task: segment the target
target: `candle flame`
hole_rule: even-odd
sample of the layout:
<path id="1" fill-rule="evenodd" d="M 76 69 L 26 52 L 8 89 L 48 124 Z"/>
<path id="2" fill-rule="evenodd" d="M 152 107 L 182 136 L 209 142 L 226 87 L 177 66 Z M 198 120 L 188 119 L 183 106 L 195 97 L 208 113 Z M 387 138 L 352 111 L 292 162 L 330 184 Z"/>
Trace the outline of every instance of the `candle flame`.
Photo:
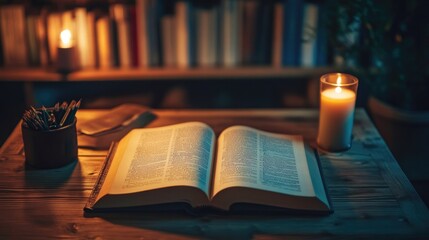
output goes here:
<path id="1" fill-rule="evenodd" d="M 341 93 L 342 91 L 341 87 L 340 86 L 342 81 L 341 74 L 338 74 L 337 81 L 337 85 L 339 85 L 335 88 L 335 92 L 337 93 Z"/>
<path id="2" fill-rule="evenodd" d="M 61 41 L 63 44 L 64 45 L 69 45 L 71 41 L 72 35 L 71 36 L 71 31 L 68 29 L 63 30 L 60 34 L 60 37 Z"/>
<path id="3" fill-rule="evenodd" d="M 338 74 L 337 81 L 337 85 L 340 85 L 342 81 L 342 79 L 341 74 Z"/>

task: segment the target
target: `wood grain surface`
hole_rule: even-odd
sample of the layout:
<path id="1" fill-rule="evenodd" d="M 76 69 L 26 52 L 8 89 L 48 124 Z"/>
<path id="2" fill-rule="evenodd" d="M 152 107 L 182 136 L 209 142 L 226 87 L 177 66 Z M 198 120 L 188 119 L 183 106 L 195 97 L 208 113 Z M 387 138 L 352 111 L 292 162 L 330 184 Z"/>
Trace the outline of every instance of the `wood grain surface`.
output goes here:
<path id="1" fill-rule="evenodd" d="M 429 236 L 429 215 L 428 210 L 400 168 L 366 114 L 362 109 L 356 110 L 352 149 L 342 153 L 330 153 L 320 152 L 322 166 L 328 190 L 335 212 L 328 216 L 276 215 L 223 215 L 193 216 L 177 213 L 118 212 L 93 215 L 84 215 L 83 208 L 97 177 L 107 151 L 79 149 L 79 162 L 62 168 L 50 170 L 38 170 L 25 167 L 20 127 L 16 128 L 0 150 L 0 239 L 169 239 L 229 238 L 234 239 L 271 239 L 284 238 L 286 234 L 293 239 L 342 239 L 348 237 L 358 238 L 417 239 Z M 317 134 L 318 120 L 318 112 L 314 110 L 193 110 L 162 110 L 156 111 L 158 118 L 147 127 L 154 127 L 189 121 L 201 121 L 210 125 L 218 134 L 228 126 L 241 124 L 272 132 L 303 135 L 313 146 Z M 103 113 L 102 111 L 81 110 L 78 114 L 78 121 L 83 121 Z"/>

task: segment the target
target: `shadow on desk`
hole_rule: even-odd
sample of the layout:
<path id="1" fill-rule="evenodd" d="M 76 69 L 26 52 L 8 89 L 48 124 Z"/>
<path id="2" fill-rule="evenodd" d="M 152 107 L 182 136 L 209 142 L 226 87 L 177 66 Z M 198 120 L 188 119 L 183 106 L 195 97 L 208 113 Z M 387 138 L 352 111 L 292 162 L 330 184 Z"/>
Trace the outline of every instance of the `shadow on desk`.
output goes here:
<path id="1" fill-rule="evenodd" d="M 53 189 L 62 187 L 70 180 L 73 173 L 78 174 L 80 173 L 80 165 L 79 161 L 75 161 L 63 167 L 54 169 L 38 169 L 25 164 L 25 183 L 26 187 L 31 188 L 44 188 Z M 77 177 L 75 175 L 73 179 Z"/>
<path id="2" fill-rule="evenodd" d="M 171 234 L 176 237 L 192 237 L 214 239 L 252 239 L 256 235 L 274 231 L 285 232 L 292 232 L 296 231 L 296 224 L 286 224 L 289 222 L 301 223 L 304 227 L 306 219 L 311 223 L 316 219 L 322 222 L 326 220 L 328 216 L 318 216 L 306 214 L 307 215 L 292 213 L 287 215 L 283 214 L 264 214 L 246 213 L 234 214 L 226 213 L 194 215 L 185 212 L 167 210 L 160 212 L 121 212 L 109 213 L 85 214 L 86 217 L 98 217 L 115 225 L 129 227 L 137 229 L 161 232 Z"/>

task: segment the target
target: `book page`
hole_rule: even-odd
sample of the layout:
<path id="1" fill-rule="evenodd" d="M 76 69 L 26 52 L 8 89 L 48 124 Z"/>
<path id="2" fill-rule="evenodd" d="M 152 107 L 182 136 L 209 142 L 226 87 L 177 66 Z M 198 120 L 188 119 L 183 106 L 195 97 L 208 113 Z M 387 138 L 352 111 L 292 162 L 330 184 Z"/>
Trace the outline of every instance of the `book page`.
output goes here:
<path id="1" fill-rule="evenodd" d="M 242 126 L 235 126 L 227 129 L 223 132 L 219 138 L 219 143 L 213 192 L 213 196 L 222 190 L 231 187 L 246 187 L 270 191 L 297 196 L 314 196 L 314 192 L 311 181 L 307 164 L 302 136 L 283 135 L 265 132 Z"/>
<path id="2" fill-rule="evenodd" d="M 131 131 L 128 142 L 125 146 L 118 145 L 126 148 L 122 156 L 111 187 L 109 193 L 112 194 L 120 194 L 136 192 L 174 186 L 191 186 L 199 188 L 208 195 L 210 182 L 214 140 L 214 134 L 210 127 L 205 124 L 196 122 L 157 128 L 139 129 Z"/>

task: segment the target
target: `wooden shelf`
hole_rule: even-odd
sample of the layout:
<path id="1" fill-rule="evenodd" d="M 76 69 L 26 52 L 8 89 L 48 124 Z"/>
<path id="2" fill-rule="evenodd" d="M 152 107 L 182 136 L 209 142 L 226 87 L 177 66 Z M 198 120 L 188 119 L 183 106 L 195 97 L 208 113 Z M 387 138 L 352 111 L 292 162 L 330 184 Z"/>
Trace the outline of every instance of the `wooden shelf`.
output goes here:
<path id="1" fill-rule="evenodd" d="M 321 75 L 330 72 L 338 71 L 339 69 L 331 67 L 303 68 L 284 68 L 262 67 L 256 67 L 217 68 L 193 68 L 187 69 L 165 68 L 135 69 L 104 69 L 82 70 L 65 75 L 56 72 L 43 69 L 0 69 L 0 81 L 13 81 L 36 82 L 69 81 L 135 81 L 158 80 L 206 80 L 221 79 L 228 80 L 265 79 L 303 78 L 319 77 Z"/>
<path id="2" fill-rule="evenodd" d="M 0 81 L 21 81 L 30 82 L 34 81 L 36 82 L 41 81 L 45 82 L 60 81 L 62 78 L 61 74 L 54 72 L 48 71 L 44 69 L 38 68 L 24 68 L 22 69 L 18 68 L 14 69 L 0 69 Z"/>

